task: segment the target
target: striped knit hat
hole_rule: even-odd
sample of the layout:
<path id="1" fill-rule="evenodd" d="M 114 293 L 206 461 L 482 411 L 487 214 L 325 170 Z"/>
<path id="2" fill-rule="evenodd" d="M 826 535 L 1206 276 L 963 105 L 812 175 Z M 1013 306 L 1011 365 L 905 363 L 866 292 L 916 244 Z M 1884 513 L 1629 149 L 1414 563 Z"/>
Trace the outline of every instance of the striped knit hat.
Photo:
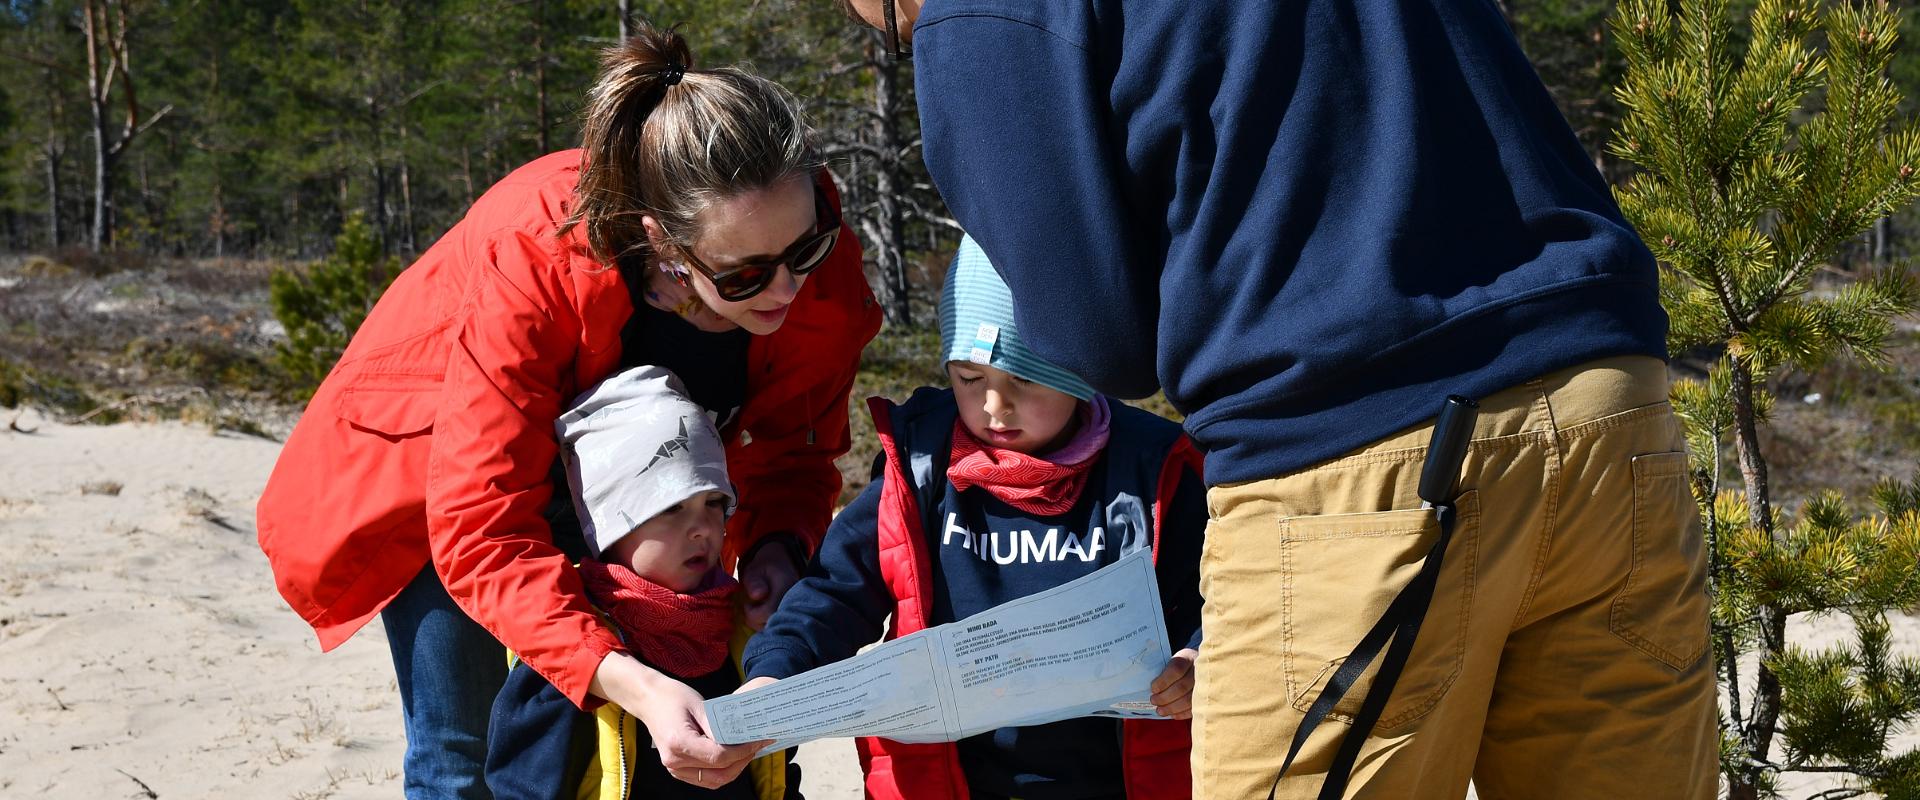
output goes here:
<path id="1" fill-rule="evenodd" d="M 963 236 L 946 278 L 939 311 L 945 360 L 984 364 L 1086 401 L 1092 399 L 1095 391 L 1077 376 L 1042 359 L 1024 344 L 1015 326 L 1011 293 L 983 251 L 970 236 Z"/>

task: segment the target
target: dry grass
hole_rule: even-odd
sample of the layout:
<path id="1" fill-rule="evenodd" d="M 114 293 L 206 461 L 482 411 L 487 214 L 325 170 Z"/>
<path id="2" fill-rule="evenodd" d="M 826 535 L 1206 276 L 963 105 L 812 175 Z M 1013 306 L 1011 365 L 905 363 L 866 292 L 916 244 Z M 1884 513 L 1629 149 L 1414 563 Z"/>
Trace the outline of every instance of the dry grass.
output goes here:
<path id="1" fill-rule="evenodd" d="M 289 409 L 287 385 L 270 359 L 278 328 L 267 308 L 267 263 L 150 261 L 126 253 L 95 259 L 62 252 L 52 257 L 0 258 L 0 406 L 35 405 L 66 419 L 108 423 L 129 419 L 184 419 L 253 433 L 282 428 Z"/>

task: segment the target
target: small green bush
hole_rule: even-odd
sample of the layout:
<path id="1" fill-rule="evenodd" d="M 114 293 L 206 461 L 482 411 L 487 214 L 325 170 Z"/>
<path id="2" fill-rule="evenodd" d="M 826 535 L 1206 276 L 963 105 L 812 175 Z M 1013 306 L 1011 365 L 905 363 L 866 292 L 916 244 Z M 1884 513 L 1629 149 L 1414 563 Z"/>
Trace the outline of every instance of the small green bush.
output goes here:
<path id="1" fill-rule="evenodd" d="M 32 404 L 70 415 L 80 414 L 98 407 L 103 403 L 84 387 L 65 377 L 34 369 L 31 365 L 0 356 L 0 407 L 15 408 Z"/>
<path id="2" fill-rule="evenodd" d="M 380 256 L 378 241 L 360 214 L 349 215 L 335 241 L 335 253 L 303 273 L 293 270 L 277 270 L 270 276 L 269 297 L 273 313 L 286 330 L 287 342 L 276 346 L 276 360 L 302 395 L 309 396 L 331 369 L 374 304 L 401 269 L 398 258 Z"/>

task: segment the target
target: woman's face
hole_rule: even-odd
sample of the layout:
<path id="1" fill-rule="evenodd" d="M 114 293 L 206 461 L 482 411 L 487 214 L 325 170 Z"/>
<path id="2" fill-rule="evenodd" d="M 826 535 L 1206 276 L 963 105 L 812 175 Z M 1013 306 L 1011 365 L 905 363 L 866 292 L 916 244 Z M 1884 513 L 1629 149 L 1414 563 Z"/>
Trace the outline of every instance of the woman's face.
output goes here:
<path id="1" fill-rule="evenodd" d="M 701 237 L 689 246 L 695 258 L 721 275 L 745 262 L 775 258 L 797 242 L 816 233 L 815 192 L 809 177 L 801 175 L 764 189 L 752 191 L 712 204 L 697 218 Z M 723 300 L 712 283 L 700 269 L 679 256 L 677 245 L 663 243 L 656 223 L 648 217 L 647 227 L 664 259 L 679 261 L 697 297 L 719 316 L 756 335 L 770 335 L 782 325 L 805 280 L 783 266 L 763 291 L 742 301 Z"/>

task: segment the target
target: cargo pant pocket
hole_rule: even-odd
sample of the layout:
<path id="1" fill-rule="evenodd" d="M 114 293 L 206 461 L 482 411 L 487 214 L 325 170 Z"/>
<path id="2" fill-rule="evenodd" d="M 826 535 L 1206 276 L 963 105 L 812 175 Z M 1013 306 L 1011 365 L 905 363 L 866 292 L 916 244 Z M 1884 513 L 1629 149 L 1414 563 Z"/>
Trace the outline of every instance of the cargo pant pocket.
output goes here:
<path id="1" fill-rule="evenodd" d="M 1631 562 L 1625 582 L 1610 607 L 1609 628 L 1613 634 L 1641 651 L 1675 669 L 1686 670 L 1704 655 L 1708 642 L 1707 560 L 1698 514 L 1687 480 L 1687 455 L 1683 452 L 1666 452 L 1635 456 L 1632 460 L 1633 488 L 1632 509 Z"/>
<path id="2" fill-rule="evenodd" d="M 1432 509 L 1408 510 L 1286 518 L 1280 521 L 1283 575 L 1281 605 L 1285 619 L 1284 678 L 1291 705 L 1306 712 L 1348 655 L 1421 568 L 1441 533 L 1438 518 Z M 1459 513 L 1434 594 L 1408 661 L 1376 726 L 1383 732 L 1422 719 L 1438 705 L 1459 675 L 1464 661 L 1474 593 L 1479 521 L 1477 493 L 1469 492 L 1456 503 Z M 1377 658 L 1334 707 L 1328 718 L 1350 723 L 1372 686 L 1378 667 Z"/>

